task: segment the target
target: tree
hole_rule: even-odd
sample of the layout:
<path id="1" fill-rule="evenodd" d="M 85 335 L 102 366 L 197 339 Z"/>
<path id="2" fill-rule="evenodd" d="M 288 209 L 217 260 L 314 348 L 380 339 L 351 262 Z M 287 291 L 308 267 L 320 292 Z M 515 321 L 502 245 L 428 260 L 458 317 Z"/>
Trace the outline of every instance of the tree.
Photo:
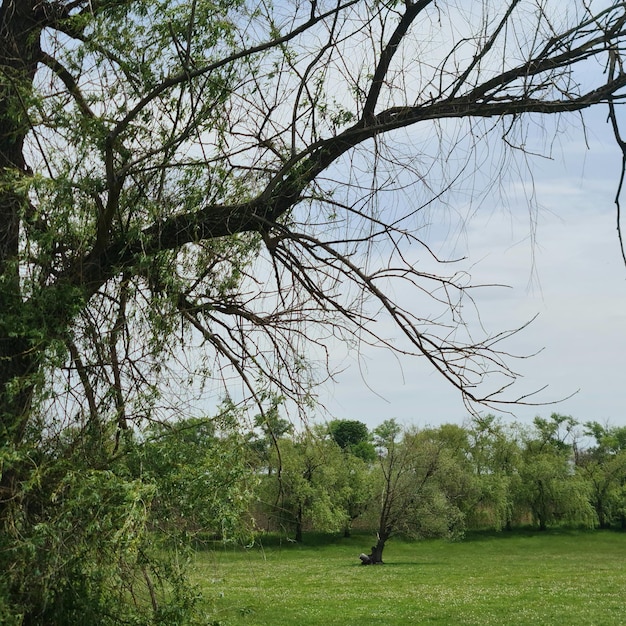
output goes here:
<path id="1" fill-rule="evenodd" d="M 343 479 L 339 494 L 346 512 L 346 520 L 344 528 L 344 537 L 350 537 L 353 522 L 364 513 L 372 497 L 372 473 L 369 466 L 377 459 L 376 451 L 372 443 L 372 435 L 365 424 L 357 420 L 332 420 L 327 427 L 331 437 L 344 452 L 343 462 L 344 468 Z"/>
<path id="2" fill-rule="evenodd" d="M 218 538 L 224 540 L 236 540 L 245 532 L 249 538 L 252 529 L 250 509 L 256 482 L 246 458 L 241 452 L 244 445 L 244 439 L 231 415 L 225 412 L 220 419 L 192 418 L 169 424 L 156 423 L 150 426 L 129 456 L 128 462 L 135 476 L 155 489 L 150 509 L 149 522 L 151 528 L 167 539 L 185 543 L 192 539 Z"/>
<path id="3" fill-rule="evenodd" d="M 463 531 L 462 513 L 444 487 L 452 473 L 458 476 L 457 467 L 454 459 L 441 440 L 436 441 L 428 431 L 403 431 L 396 421 L 392 419 L 385 421 L 374 430 L 375 442 L 379 452 L 380 469 L 372 503 L 372 514 L 376 518 L 377 540 L 369 555 L 361 554 L 363 564 L 381 564 L 384 548 L 389 539 L 400 534 L 411 537 L 438 536 L 450 537 L 457 536 Z"/>
<path id="4" fill-rule="evenodd" d="M 279 441 L 286 434 L 292 435 L 295 427 L 289 420 L 280 417 L 279 409 L 281 398 L 272 398 L 270 406 L 255 417 L 254 426 L 262 432 L 260 437 L 257 432 L 251 433 L 248 442 L 247 447 L 251 449 L 255 464 L 260 469 L 264 469 L 270 477 L 275 469 L 280 475 L 281 463 L 279 447 Z"/>
<path id="5" fill-rule="evenodd" d="M 614 522 L 619 521 L 622 529 L 626 529 L 626 428 L 604 426 L 596 422 L 586 422 L 586 434 L 594 437 L 596 441 L 596 446 L 589 449 L 580 455 L 577 464 L 577 469 L 590 485 L 590 500 L 596 514 L 599 528 L 609 528 Z"/>
<path id="6" fill-rule="evenodd" d="M 476 522 L 476 514 L 484 499 L 484 483 L 472 467 L 470 435 L 467 429 L 455 424 L 443 424 L 436 428 L 426 428 L 421 431 L 420 437 L 440 451 L 439 468 L 436 477 L 437 485 L 453 513 L 453 524 L 446 530 L 438 530 L 436 534 L 447 536 L 459 535 L 471 522 Z"/>
<path id="7" fill-rule="evenodd" d="M 364 515 L 372 501 L 374 490 L 374 476 L 370 463 L 363 458 L 363 450 L 370 449 L 359 446 L 355 454 L 345 451 L 342 460 L 342 471 L 338 485 L 338 491 L 336 495 L 340 500 L 345 512 L 344 537 L 350 537 L 353 523 Z"/>
<path id="8" fill-rule="evenodd" d="M 365 461 L 373 462 L 376 458 L 376 453 L 371 441 L 371 436 L 365 423 L 355 420 L 332 420 L 329 424 L 328 428 L 331 437 L 343 450 L 351 453 Z"/>
<path id="9" fill-rule="evenodd" d="M 526 435 L 524 440 L 520 473 L 521 482 L 519 496 L 521 500 L 530 510 L 540 530 L 546 530 L 549 525 L 558 522 L 577 522 L 592 526 L 594 517 L 588 498 L 588 485 L 575 473 L 574 456 L 574 447 L 571 437 L 577 422 L 571 417 L 552 414 L 549 420 L 538 417 L 534 419 L 534 431 Z"/>
<path id="10" fill-rule="evenodd" d="M 514 150 L 524 150 L 522 123 L 527 117 L 574 113 L 606 103 L 621 147 L 615 107 L 626 83 L 621 56 L 625 31 L 624 2 L 571 1 L 565 13 L 559 1 L 457 2 L 443 8 L 432 0 L 367 4 L 351 0 L 270 4 L 197 0 L 2 0 L 0 7 L 0 331 L 0 520 L 9 544 L 18 543 L 47 516 L 44 495 L 23 489 L 34 480 L 33 456 L 58 461 L 61 432 L 75 440 L 62 450 L 82 450 L 94 468 L 108 467 L 125 449 L 125 434 L 150 420 L 177 416 L 190 398 L 219 378 L 228 386 L 234 373 L 252 397 L 259 399 L 257 381 L 301 403 L 310 400 L 312 372 L 303 358 L 307 344 L 324 351 L 327 334 L 395 347 L 372 320 L 388 318 L 410 346 L 398 349 L 426 358 L 470 403 L 515 401 L 504 393 L 515 376 L 499 343 L 508 333 L 471 337 L 459 318 L 467 285 L 462 275 L 422 271 L 405 252 L 408 246 L 439 262 L 419 235 L 421 210 L 441 202 L 472 176 L 473 154 L 481 139 L 499 138 Z M 391 180 L 404 188 L 406 175 L 414 177 L 416 194 L 403 213 L 378 209 Z M 12 613 L 34 624 L 41 607 L 20 606 L 18 577 L 7 586 Z M 392 295 L 407 287 L 430 297 L 423 310 L 408 309 Z M 1 570 L 28 572 L 3 548 Z M 402 130 L 413 133 L 414 154 L 402 154 Z M 62 462 L 47 488 L 53 494 L 63 482 Z"/>
<path id="11" fill-rule="evenodd" d="M 478 479 L 480 492 L 478 505 L 469 514 L 468 526 L 479 527 L 485 523 L 499 530 L 503 528 L 511 529 L 513 521 L 516 493 L 519 493 L 520 480 L 519 471 L 521 463 L 521 450 L 514 428 L 508 428 L 493 415 L 474 416 L 468 429 L 470 444 L 470 458 L 473 469 Z"/>
<path id="12" fill-rule="evenodd" d="M 345 470 L 343 453 L 334 441 L 319 437 L 311 431 L 295 435 L 292 439 L 282 438 L 278 443 L 277 450 L 280 454 L 281 472 L 265 478 L 265 502 L 271 506 L 270 514 L 275 515 L 281 526 L 286 525 L 294 531 L 294 540 L 300 543 L 303 541 L 303 533 L 307 523 L 319 531 L 336 531 L 344 528 L 347 520 L 343 494 Z"/>

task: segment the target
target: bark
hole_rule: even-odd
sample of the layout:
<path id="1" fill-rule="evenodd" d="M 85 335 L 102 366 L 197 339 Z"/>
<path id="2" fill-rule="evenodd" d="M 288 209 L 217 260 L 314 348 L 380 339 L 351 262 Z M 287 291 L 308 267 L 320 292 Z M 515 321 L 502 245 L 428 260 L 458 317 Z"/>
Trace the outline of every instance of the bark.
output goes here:
<path id="1" fill-rule="evenodd" d="M 384 562 L 382 558 L 384 549 L 386 542 L 390 536 L 386 533 L 380 534 L 379 532 L 376 544 L 371 547 L 370 555 L 361 554 L 359 558 L 361 559 L 363 565 L 372 565 L 383 564 Z"/>
<path id="2" fill-rule="evenodd" d="M 611 524 L 609 517 L 606 513 L 605 509 L 601 500 L 597 500 L 595 504 L 595 509 L 598 520 L 598 525 L 600 529 L 606 529 L 610 528 Z"/>
<path id="3" fill-rule="evenodd" d="M 303 539 L 303 526 L 301 521 L 297 521 L 296 524 L 295 537 L 295 541 L 298 543 L 302 543 Z"/>
<path id="4" fill-rule="evenodd" d="M 20 221 L 26 210 L 28 199 L 19 189 L 19 180 L 30 173 L 23 154 L 24 140 L 30 128 L 25 102 L 30 94 L 40 52 L 40 35 L 42 26 L 36 14 L 39 0 L 12 0 L 3 2 L 0 8 L 0 278 L 0 417 L 1 421 L 0 445 L 18 444 L 23 438 L 30 411 L 37 370 L 37 346 L 28 329 L 28 320 L 23 319 L 18 260 Z M 3 470 L 0 482 L 0 508 L 14 497 L 18 477 L 15 468 Z"/>

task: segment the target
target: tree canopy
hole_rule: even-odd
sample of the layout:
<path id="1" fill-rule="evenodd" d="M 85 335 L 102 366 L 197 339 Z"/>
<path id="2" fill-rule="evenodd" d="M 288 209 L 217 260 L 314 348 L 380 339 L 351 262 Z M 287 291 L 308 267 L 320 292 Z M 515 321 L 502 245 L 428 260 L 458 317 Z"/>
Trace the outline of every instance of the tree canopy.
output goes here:
<path id="1" fill-rule="evenodd" d="M 412 245 L 418 255 L 434 256 L 419 236 L 420 214 L 469 177 L 477 144 L 499 135 L 505 144 L 524 150 L 518 131 L 526 115 L 562 114 L 619 102 L 626 79 L 620 60 L 624 26 L 624 3 L 570 2 L 567 12 L 550 0 L 517 0 L 506 3 L 451 2 L 442 8 L 431 0 L 404 3 L 324 2 L 284 4 L 274 9 L 253 2 L 75 1 L 4 0 L 0 8 L 2 82 L 0 86 L 2 209 L 0 260 L 2 309 L 0 390 L 8 440 L 17 443 L 26 435 L 36 393 L 55 384 L 73 390 L 85 414 L 117 413 L 119 427 L 145 412 L 146 388 L 164 383 L 162 357 L 182 344 L 203 344 L 207 360 L 192 363 L 214 377 L 235 372 L 251 389 L 259 375 L 297 398 L 309 388 L 303 357 L 307 341 L 324 348 L 327 333 L 394 346 L 371 323 L 372 316 L 389 318 L 412 346 L 471 401 L 497 402 L 514 375 L 498 346 L 502 334 L 477 340 L 448 330 L 459 325 L 459 298 L 468 290 L 462 276 L 420 272 L 405 251 Z M 391 279 L 432 298 L 422 311 L 404 310 L 388 289 Z M 380 206 L 378 197 L 395 184 L 414 184 L 416 200 L 392 211 Z M 450 156 L 457 153 L 459 167 L 451 168 Z M 316 322 L 328 326 L 305 333 Z M 132 394 L 143 401 L 131 407 Z"/>

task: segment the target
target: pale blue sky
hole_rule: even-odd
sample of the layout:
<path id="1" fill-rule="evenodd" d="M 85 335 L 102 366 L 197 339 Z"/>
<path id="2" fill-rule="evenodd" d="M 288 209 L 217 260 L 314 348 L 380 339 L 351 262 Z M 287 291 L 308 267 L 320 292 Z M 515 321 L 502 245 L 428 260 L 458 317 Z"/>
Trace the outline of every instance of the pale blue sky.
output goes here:
<path id="1" fill-rule="evenodd" d="M 503 283 L 511 287 L 484 289 L 476 297 L 484 325 L 492 332 L 517 327 L 538 314 L 536 321 L 507 344 L 513 352 L 529 354 L 542 350 L 538 355 L 523 361 L 511 361 L 511 367 L 523 376 L 518 385 L 520 394 L 549 385 L 536 399 L 551 402 L 575 393 L 574 397 L 552 406 L 508 407 L 517 419 L 530 422 L 535 415 L 548 415 L 553 411 L 571 415 L 581 421 L 598 420 L 626 426 L 626 270 L 619 251 L 614 200 L 621 157 L 614 143 L 602 109 L 586 117 L 586 138 L 579 126 L 558 137 L 552 160 L 535 160 L 533 190 L 539 210 L 530 214 L 524 194 L 518 194 L 512 179 L 508 184 L 509 207 L 503 207 L 499 199 L 487 200 L 471 219 L 462 225 L 448 217 L 445 229 L 433 227 L 430 243 L 468 257 L 461 267 L 472 272 L 473 283 Z M 390 352 L 363 348 L 359 365 L 352 356 L 344 358 L 341 347 L 336 347 L 337 363 L 346 369 L 336 377 L 337 383 L 321 390 L 320 399 L 333 416 L 361 420 L 372 426 L 389 417 L 421 426 L 446 422 L 460 423 L 469 415 L 458 393 L 423 361 L 412 359 L 397 360 Z M 527 194 L 531 186 L 530 177 L 522 176 Z"/>

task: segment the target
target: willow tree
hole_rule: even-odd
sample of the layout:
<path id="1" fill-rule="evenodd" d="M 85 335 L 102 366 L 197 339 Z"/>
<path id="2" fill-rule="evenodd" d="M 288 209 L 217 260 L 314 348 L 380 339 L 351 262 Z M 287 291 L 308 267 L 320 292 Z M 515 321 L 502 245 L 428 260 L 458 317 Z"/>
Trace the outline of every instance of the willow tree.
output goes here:
<path id="1" fill-rule="evenodd" d="M 188 380 L 229 381 L 235 375 L 262 406 L 257 380 L 267 387 L 261 392 L 307 399 L 311 380 L 306 355 L 325 355 L 331 337 L 395 346 L 373 323 L 386 318 L 405 339 L 403 350 L 426 360 L 472 404 L 517 400 L 507 394 L 515 375 L 500 343 L 508 333 L 475 338 L 463 332 L 460 302 L 469 286 L 463 275 L 418 270 L 417 256 L 440 262 L 420 237 L 423 208 L 438 209 L 471 179 L 481 148 L 499 140 L 504 149 L 523 149 L 524 120 L 575 113 L 596 105 L 607 105 L 619 146 L 624 148 L 615 111 L 626 81 L 622 65 L 626 12 L 624 2 L 528 0 L 286 1 L 275 4 L 243 0 L 1 0 L 0 11 L 0 395 L 2 468 L 0 518 L 13 535 L 30 519 L 23 485 L 41 484 L 32 475 L 61 439 L 74 436 L 73 452 L 85 441 L 100 470 L 123 451 L 124 436 L 143 420 L 178 409 Z M 405 289 L 420 295 L 420 310 L 404 306 L 392 295 Z M 385 192 L 412 185 L 411 193 L 387 202 Z M 503 174 L 496 166 L 486 189 Z M 38 498 L 38 516 L 47 510 Z"/>

